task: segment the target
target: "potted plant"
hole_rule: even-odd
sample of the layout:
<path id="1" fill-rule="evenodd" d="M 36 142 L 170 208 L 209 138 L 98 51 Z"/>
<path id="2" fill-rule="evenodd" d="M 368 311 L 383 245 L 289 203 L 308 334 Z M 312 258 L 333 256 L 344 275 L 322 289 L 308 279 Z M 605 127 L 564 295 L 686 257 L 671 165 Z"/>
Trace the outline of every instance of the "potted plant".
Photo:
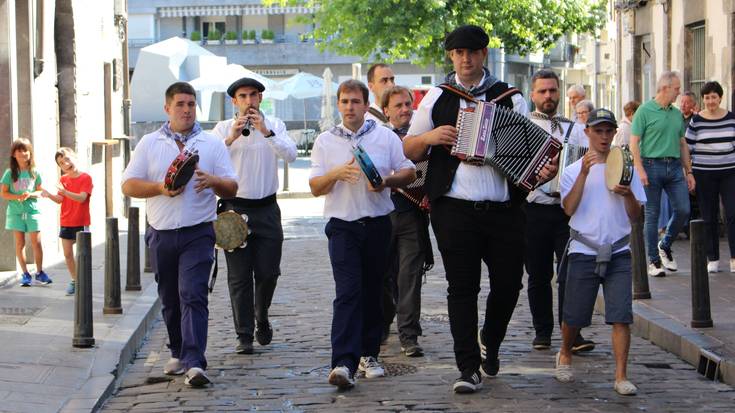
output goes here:
<path id="1" fill-rule="evenodd" d="M 270 30 L 266 29 L 264 29 L 261 34 L 261 39 L 263 43 L 273 43 L 274 39 L 274 32 Z"/>
<path id="2" fill-rule="evenodd" d="M 248 33 L 248 39 L 252 44 L 256 43 L 256 34 L 255 30 L 250 30 Z"/>
<path id="3" fill-rule="evenodd" d="M 191 41 L 199 43 L 202 39 L 201 37 L 201 33 L 198 31 L 193 31 L 190 37 Z"/>
<path id="4" fill-rule="evenodd" d="M 225 33 L 225 44 L 230 45 L 236 45 L 237 43 L 237 35 L 235 32 L 229 31 Z"/>
<path id="5" fill-rule="evenodd" d="M 207 38 L 207 45 L 213 45 L 220 44 L 221 42 L 221 37 L 222 37 L 221 33 L 214 29 L 209 31 Z"/>

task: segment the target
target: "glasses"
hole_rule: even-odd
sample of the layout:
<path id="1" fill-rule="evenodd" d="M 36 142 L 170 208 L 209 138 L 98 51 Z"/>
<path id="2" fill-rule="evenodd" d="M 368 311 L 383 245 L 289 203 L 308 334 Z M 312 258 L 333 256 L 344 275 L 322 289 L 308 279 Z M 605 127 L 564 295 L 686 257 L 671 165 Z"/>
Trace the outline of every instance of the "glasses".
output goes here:
<path id="1" fill-rule="evenodd" d="M 579 111 L 575 113 L 578 115 L 585 115 L 590 113 L 590 111 Z"/>

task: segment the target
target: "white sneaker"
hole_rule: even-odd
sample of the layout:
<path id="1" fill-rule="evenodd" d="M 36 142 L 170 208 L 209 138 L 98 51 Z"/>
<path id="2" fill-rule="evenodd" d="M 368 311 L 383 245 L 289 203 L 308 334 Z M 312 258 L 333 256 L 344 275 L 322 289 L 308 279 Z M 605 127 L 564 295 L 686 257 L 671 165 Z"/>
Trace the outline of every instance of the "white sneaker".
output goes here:
<path id="1" fill-rule="evenodd" d="M 654 277 L 663 277 L 665 276 L 665 272 L 660 262 L 655 262 L 657 263 L 650 263 L 648 266 L 648 275 Z"/>
<path id="2" fill-rule="evenodd" d="M 354 387 L 355 383 L 354 378 L 350 376 L 350 371 L 347 367 L 343 366 L 339 366 L 332 369 L 328 377 L 328 383 L 332 385 L 336 386 L 340 389 L 349 389 Z"/>
<path id="3" fill-rule="evenodd" d="M 718 260 L 716 261 L 708 261 L 707 268 L 708 273 L 716 273 L 720 271 L 719 268 L 719 262 Z"/>
<path id="4" fill-rule="evenodd" d="M 359 371 L 364 372 L 366 378 L 370 379 L 385 376 L 385 372 L 382 364 L 374 357 L 371 356 L 367 357 L 361 357 L 360 362 L 358 368 Z"/>
<path id="5" fill-rule="evenodd" d="M 730 272 L 735 274 L 735 258 L 731 258 L 730 263 Z"/>
<path id="6" fill-rule="evenodd" d="M 180 360 L 181 359 L 175 358 L 170 358 L 168 362 L 164 366 L 163 370 L 164 374 L 169 375 L 180 375 L 184 374 L 185 370 L 183 365 Z"/>
<path id="7" fill-rule="evenodd" d="M 658 247 L 659 255 L 661 259 L 663 266 L 668 270 L 674 272 L 678 270 L 678 266 L 673 257 L 671 249 L 666 250 L 662 248 L 661 244 L 659 242 Z"/>
<path id="8" fill-rule="evenodd" d="M 204 370 L 198 367 L 191 367 L 186 373 L 185 379 L 184 383 L 191 387 L 203 387 L 212 382 L 205 373 Z"/>

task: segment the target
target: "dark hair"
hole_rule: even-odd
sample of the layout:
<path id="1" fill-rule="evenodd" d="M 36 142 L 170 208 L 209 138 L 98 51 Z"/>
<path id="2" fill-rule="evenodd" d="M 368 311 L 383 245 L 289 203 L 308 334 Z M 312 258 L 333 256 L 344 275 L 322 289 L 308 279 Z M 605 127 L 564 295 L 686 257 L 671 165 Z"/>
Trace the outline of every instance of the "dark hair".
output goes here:
<path id="1" fill-rule="evenodd" d="M 394 86 L 384 91 L 381 102 L 381 109 L 384 109 L 389 106 L 390 100 L 392 96 L 401 94 L 406 93 L 409 97 L 412 103 L 413 102 L 413 98 L 412 94 L 409 89 L 401 86 Z"/>
<path id="2" fill-rule="evenodd" d="M 57 162 L 59 158 L 65 156 L 70 156 L 68 155 L 76 156 L 76 154 L 74 150 L 68 147 L 60 147 L 56 152 L 54 158 Z"/>
<path id="3" fill-rule="evenodd" d="M 691 98 L 696 101 L 696 97 L 695 93 L 692 92 L 688 90 L 681 93 L 682 98 L 683 96 L 687 96 Z"/>
<path id="4" fill-rule="evenodd" d="M 29 139 L 23 138 L 14 139 L 10 149 L 10 163 L 11 177 L 13 182 L 17 182 L 20 174 L 20 166 L 14 156 L 14 153 L 18 150 L 26 150 L 30 152 L 30 158 L 28 167 L 30 176 L 35 179 L 35 166 L 33 146 Z"/>
<path id="5" fill-rule="evenodd" d="M 641 104 L 637 101 L 630 101 L 625 104 L 623 108 L 625 116 L 632 118 L 633 115 Z"/>
<path id="6" fill-rule="evenodd" d="M 557 86 L 560 86 L 560 81 L 558 76 L 552 69 L 544 68 L 537 71 L 532 75 L 531 80 L 531 88 L 533 89 L 536 80 L 541 79 L 552 79 L 556 80 Z"/>
<path id="7" fill-rule="evenodd" d="M 367 76 L 368 83 L 373 82 L 374 78 L 375 70 L 379 68 L 389 68 L 390 66 L 386 64 L 382 63 L 375 63 L 368 69 Z"/>
<path id="8" fill-rule="evenodd" d="M 706 95 L 715 92 L 721 98 L 724 93 L 722 86 L 716 81 L 705 82 L 700 91 L 701 96 L 703 97 Z"/>
<path id="9" fill-rule="evenodd" d="M 173 99 L 176 94 L 186 94 L 191 95 L 196 97 L 196 92 L 194 88 L 190 84 L 186 82 L 175 82 L 169 86 L 166 90 L 165 95 L 166 103 L 168 103 Z"/>
<path id="10" fill-rule="evenodd" d="M 350 79 L 341 83 L 338 88 L 337 93 L 337 99 L 339 100 L 341 94 L 347 91 L 358 91 L 362 93 L 365 104 L 369 99 L 369 91 L 366 85 L 360 81 L 354 79 Z"/>

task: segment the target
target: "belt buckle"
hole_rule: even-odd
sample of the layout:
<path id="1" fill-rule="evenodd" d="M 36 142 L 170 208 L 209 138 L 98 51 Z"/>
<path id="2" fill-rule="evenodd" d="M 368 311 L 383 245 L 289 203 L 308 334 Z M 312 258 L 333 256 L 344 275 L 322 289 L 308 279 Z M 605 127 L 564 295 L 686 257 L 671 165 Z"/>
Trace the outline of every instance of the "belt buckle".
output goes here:
<path id="1" fill-rule="evenodd" d="M 489 202 L 485 201 L 474 201 L 473 204 L 473 209 L 477 211 L 487 211 L 489 208 Z"/>

